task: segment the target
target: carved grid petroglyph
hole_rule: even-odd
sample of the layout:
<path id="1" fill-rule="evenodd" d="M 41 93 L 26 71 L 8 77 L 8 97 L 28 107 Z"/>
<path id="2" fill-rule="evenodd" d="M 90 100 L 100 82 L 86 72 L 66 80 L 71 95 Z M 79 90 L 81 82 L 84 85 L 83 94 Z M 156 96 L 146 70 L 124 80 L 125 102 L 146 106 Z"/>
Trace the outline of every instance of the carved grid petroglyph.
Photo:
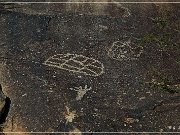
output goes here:
<path id="1" fill-rule="evenodd" d="M 44 64 L 49 66 L 58 68 L 69 71 L 78 73 L 82 73 L 86 75 L 94 76 L 98 76 L 104 73 L 104 68 L 103 64 L 99 61 L 95 60 L 96 59 L 86 57 L 82 55 L 72 54 L 66 53 L 68 54 L 58 54 L 51 57 L 47 59 L 44 63 Z"/>
<path id="2" fill-rule="evenodd" d="M 130 39 L 129 41 L 125 42 L 118 41 L 114 42 L 113 43 L 113 44 L 108 51 L 108 55 L 110 58 L 122 61 L 123 60 L 136 60 L 143 52 L 143 47 L 141 46 L 135 46 L 133 47 L 130 45 L 131 43 Z M 139 48 L 138 52 L 135 52 L 136 48 L 137 49 Z"/>

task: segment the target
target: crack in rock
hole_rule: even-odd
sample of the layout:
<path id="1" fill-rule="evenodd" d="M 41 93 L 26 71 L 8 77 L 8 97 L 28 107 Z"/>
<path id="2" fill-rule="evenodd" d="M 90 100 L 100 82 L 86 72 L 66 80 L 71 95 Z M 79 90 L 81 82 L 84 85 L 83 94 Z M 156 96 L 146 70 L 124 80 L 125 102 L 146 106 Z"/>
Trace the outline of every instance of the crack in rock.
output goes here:
<path id="1" fill-rule="evenodd" d="M 4 131 L 3 130 L 4 123 L 6 122 L 6 119 L 8 115 L 10 107 L 11 101 L 9 97 L 5 96 L 2 90 L 2 86 L 0 84 L 0 132 Z"/>

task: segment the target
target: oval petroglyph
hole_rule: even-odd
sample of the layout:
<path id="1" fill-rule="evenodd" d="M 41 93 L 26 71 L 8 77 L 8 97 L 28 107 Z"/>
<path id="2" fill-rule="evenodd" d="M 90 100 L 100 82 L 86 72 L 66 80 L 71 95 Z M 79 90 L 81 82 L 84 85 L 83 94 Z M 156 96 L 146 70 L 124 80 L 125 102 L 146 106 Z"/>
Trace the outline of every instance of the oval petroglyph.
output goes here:
<path id="1" fill-rule="evenodd" d="M 136 46 L 133 44 L 132 44 L 130 40 L 129 41 L 123 42 L 119 41 L 113 42 L 113 45 L 109 48 L 108 52 L 108 56 L 113 59 L 122 61 L 123 60 L 136 60 L 143 52 L 143 47 L 141 46 Z"/>
<path id="2" fill-rule="evenodd" d="M 58 54 L 48 58 L 44 63 L 44 65 L 48 65 L 49 66 L 54 67 L 65 70 L 76 73 L 82 73 L 86 75 L 93 76 L 98 76 L 104 73 L 104 68 L 103 64 L 99 61 L 92 58 L 86 57 L 82 55 L 72 54 L 69 53 L 65 54 Z"/>

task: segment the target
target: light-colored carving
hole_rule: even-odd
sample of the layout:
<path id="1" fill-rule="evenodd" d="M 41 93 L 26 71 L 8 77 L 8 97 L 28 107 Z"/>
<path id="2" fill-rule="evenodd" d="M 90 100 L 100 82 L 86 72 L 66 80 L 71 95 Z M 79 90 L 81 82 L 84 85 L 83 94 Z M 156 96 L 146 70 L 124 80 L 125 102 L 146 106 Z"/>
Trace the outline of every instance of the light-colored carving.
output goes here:
<path id="1" fill-rule="evenodd" d="M 103 64 L 99 61 L 92 58 L 86 57 L 82 55 L 72 54 L 69 53 L 65 54 L 58 54 L 51 57 L 47 59 L 44 63 L 44 64 L 49 66 L 54 67 L 65 70 L 76 73 L 82 73 L 86 75 L 94 76 L 98 76 L 104 73 L 104 68 Z"/>
<path id="2" fill-rule="evenodd" d="M 86 93 L 88 91 L 92 89 L 90 86 L 89 89 L 87 85 L 85 85 L 84 89 L 82 86 L 73 88 L 69 88 L 72 90 L 77 91 L 77 95 L 76 100 L 81 100 Z"/>
<path id="3" fill-rule="evenodd" d="M 109 48 L 108 52 L 108 56 L 113 59 L 120 60 L 120 61 L 125 60 L 136 60 L 143 52 L 143 47 L 141 46 L 136 46 L 129 40 L 125 42 L 117 41 L 112 43 L 114 44 Z"/>
<path id="4" fill-rule="evenodd" d="M 68 123 L 72 123 L 73 122 L 73 118 L 74 120 L 76 116 L 75 112 L 76 113 L 75 111 L 70 112 L 70 110 L 68 106 L 65 106 L 65 110 L 64 114 L 66 122 L 66 125 Z"/>
<path id="5" fill-rule="evenodd" d="M 125 118 L 124 121 L 126 124 L 131 124 L 135 122 L 139 122 L 139 119 L 129 118 Z"/>
<path id="6" fill-rule="evenodd" d="M 130 10 L 126 7 L 125 8 L 122 4 L 118 3 L 117 2 L 117 6 L 121 8 L 125 11 L 123 15 L 123 17 L 127 17 L 126 18 L 130 16 L 131 14 Z"/>
<path id="7" fill-rule="evenodd" d="M 82 133 L 78 128 L 74 128 L 70 130 L 68 134 L 69 135 L 82 135 Z"/>

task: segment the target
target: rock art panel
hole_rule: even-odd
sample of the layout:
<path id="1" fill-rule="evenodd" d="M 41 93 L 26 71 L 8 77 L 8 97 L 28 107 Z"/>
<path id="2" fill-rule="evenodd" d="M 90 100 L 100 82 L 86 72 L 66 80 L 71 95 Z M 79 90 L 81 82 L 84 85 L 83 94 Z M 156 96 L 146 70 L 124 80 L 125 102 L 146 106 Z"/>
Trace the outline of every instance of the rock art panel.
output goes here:
<path id="1" fill-rule="evenodd" d="M 126 60 L 135 60 L 140 57 L 140 56 L 143 52 L 143 48 L 142 46 L 138 46 L 133 43 L 129 40 L 130 41 L 120 42 L 122 41 L 117 41 L 113 42 L 113 45 L 109 48 L 108 52 L 108 56 L 113 59 L 121 61 Z"/>
<path id="2" fill-rule="evenodd" d="M 81 73 L 85 75 L 94 76 L 99 76 L 103 74 L 104 72 L 104 68 L 103 64 L 99 61 L 92 58 L 86 57 L 82 55 L 72 54 L 68 53 L 66 54 L 58 54 L 48 58 L 43 64 L 51 67 L 55 67 L 61 69 L 76 73 Z"/>

